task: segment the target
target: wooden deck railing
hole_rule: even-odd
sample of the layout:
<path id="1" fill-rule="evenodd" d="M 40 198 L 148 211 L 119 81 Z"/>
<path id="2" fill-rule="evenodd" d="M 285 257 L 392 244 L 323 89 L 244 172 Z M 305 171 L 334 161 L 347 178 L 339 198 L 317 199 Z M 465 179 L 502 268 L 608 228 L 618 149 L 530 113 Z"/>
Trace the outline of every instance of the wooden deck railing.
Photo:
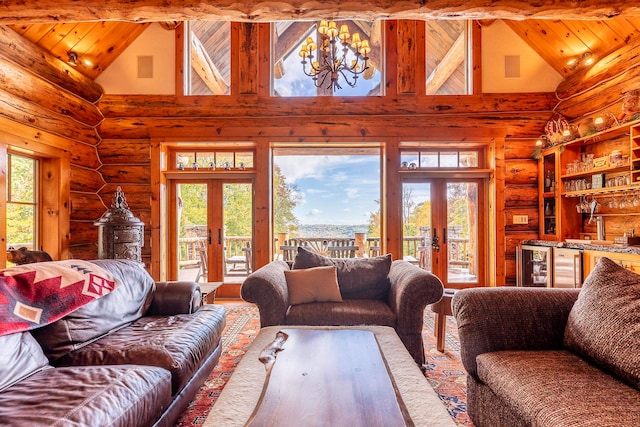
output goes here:
<path id="1" fill-rule="evenodd" d="M 313 250 L 317 250 L 321 253 L 328 255 L 331 247 L 336 246 L 342 246 L 346 244 L 354 246 L 355 256 L 377 256 L 381 254 L 379 238 L 371 237 L 360 240 L 347 238 L 305 238 L 287 239 L 282 243 L 276 238 L 274 244 L 275 251 L 274 258 L 283 258 L 281 246 L 294 245 L 306 246 Z M 425 245 L 423 236 L 408 236 L 403 239 L 403 251 L 405 258 L 420 265 L 424 269 L 431 270 L 431 245 Z M 469 240 L 465 238 L 449 238 L 447 243 L 449 265 L 468 269 L 469 263 L 468 244 Z M 200 245 L 206 245 L 206 239 L 198 237 L 179 238 L 180 254 L 180 267 L 195 266 L 199 261 L 197 249 Z M 251 238 L 247 236 L 226 236 L 224 243 L 226 250 L 225 255 L 227 259 L 236 256 L 244 256 L 248 246 L 251 242 Z"/>

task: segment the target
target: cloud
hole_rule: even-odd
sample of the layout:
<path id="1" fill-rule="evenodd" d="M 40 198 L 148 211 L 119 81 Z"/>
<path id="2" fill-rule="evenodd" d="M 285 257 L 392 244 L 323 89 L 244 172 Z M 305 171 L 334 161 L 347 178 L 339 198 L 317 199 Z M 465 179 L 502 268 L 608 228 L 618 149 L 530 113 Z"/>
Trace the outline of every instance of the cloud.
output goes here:
<path id="1" fill-rule="evenodd" d="M 346 188 L 345 190 L 347 194 L 347 197 L 351 199 L 352 198 L 356 198 L 359 194 L 359 190 L 360 189 L 351 187 L 352 188 Z"/>
<path id="2" fill-rule="evenodd" d="M 314 208 L 307 212 L 307 216 L 316 216 L 321 214 L 322 212 L 322 211 L 316 208 Z"/>

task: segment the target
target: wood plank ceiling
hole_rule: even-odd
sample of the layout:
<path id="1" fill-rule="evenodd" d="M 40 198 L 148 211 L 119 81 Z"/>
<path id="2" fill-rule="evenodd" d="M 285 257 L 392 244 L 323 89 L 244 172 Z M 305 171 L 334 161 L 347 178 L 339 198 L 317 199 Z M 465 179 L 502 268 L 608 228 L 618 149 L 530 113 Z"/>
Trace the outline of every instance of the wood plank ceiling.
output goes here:
<path id="1" fill-rule="evenodd" d="M 566 64 L 572 58 L 581 56 L 585 52 L 589 51 L 597 58 L 605 55 L 640 37 L 640 18 L 631 17 L 602 20 L 579 21 L 573 20 L 543 20 L 533 19 L 518 21 L 504 21 L 517 34 L 558 72 L 566 77 L 580 68 L 573 69 Z M 68 60 L 68 52 L 74 52 L 79 56 L 78 70 L 94 80 L 99 75 L 151 24 L 111 21 L 107 22 L 9 25 L 12 29 L 62 60 Z M 449 34 L 431 37 L 435 41 L 439 38 L 451 39 Z M 429 31 L 436 31 L 438 26 L 429 26 Z M 491 21 L 481 21 L 483 25 L 491 25 Z M 441 31 L 446 31 L 447 26 L 443 26 Z M 164 23 L 167 28 L 173 27 Z"/>

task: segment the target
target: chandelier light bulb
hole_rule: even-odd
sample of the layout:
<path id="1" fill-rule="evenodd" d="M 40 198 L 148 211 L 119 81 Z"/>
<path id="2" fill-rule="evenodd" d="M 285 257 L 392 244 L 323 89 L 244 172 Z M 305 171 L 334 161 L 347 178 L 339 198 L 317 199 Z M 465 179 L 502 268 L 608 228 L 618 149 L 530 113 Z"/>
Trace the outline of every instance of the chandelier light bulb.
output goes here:
<path id="1" fill-rule="evenodd" d="M 318 25 L 317 30 L 320 36 L 316 39 L 309 37 L 302 43 L 299 54 L 302 59 L 303 73 L 312 78 L 315 86 L 319 87 L 323 86 L 334 91 L 341 89 L 340 80 L 344 79 L 349 86 L 355 87 L 359 76 L 370 68 L 368 64 L 368 55 L 371 51 L 368 40 L 362 40 L 359 33 L 350 34 L 347 24 L 338 25 L 335 21 L 322 20 Z M 313 52 L 318 49 L 318 57 L 316 61 Z M 307 69 L 309 62 L 311 67 Z"/>

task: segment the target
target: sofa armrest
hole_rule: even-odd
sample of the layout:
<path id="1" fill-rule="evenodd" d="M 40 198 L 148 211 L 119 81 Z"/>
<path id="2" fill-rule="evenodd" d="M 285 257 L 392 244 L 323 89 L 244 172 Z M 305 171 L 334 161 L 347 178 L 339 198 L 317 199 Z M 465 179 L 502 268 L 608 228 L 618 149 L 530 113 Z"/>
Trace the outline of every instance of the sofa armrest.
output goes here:
<path id="1" fill-rule="evenodd" d="M 289 306 L 287 285 L 284 271 L 289 270 L 289 266 L 286 262 L 279 260 L 275 260 L 260 268 L 249 275 L 245 280 L 241 286 L 240 292 L 241 296 L 245 301 L 253 303 L 257 305 L 259 310 L 260 316 L 261 327 L 277 325 L 281 325 L 285 323 L 286 312 Z"/>
<path id="2" fill-rule="evenodd" d="M 476 356 L 485 353 L 504 350 L 540 350 L 561 348 L 566 324 L 569 315 L 580 289 L 519 288 L 507 287 L 500 288 L 485 288 L 465 289 L 457 292 L 452 299 L 452 312 L 456 319 L 461 347 L 460 352 L 462 361 L 466 371 L 477 379 Z"/>
<path id="3" fill-rule="evenodd" d="M 396 329 L 400 335 L 422 330 L 425 307 L 429 304 L 437 302 L 443 297 L 443 285 L 438 277 L 404 260 L 397 260 L 392 262 L 389 274 L 389 278 L 391 285 L 388 300 L 389 305 L 396 315 L 397 321 Z"/>
<path id="4" fill-rule="evenodd" d="M 200 287 L 196 282 L 184 281 L 173 281 L 169 282 L 156 282 L 156 288 L 153 299 L 146 315 L 165 315 L 188 314 L 192 313 L 198 310 L 202 303 L 202 297 Z"/>

